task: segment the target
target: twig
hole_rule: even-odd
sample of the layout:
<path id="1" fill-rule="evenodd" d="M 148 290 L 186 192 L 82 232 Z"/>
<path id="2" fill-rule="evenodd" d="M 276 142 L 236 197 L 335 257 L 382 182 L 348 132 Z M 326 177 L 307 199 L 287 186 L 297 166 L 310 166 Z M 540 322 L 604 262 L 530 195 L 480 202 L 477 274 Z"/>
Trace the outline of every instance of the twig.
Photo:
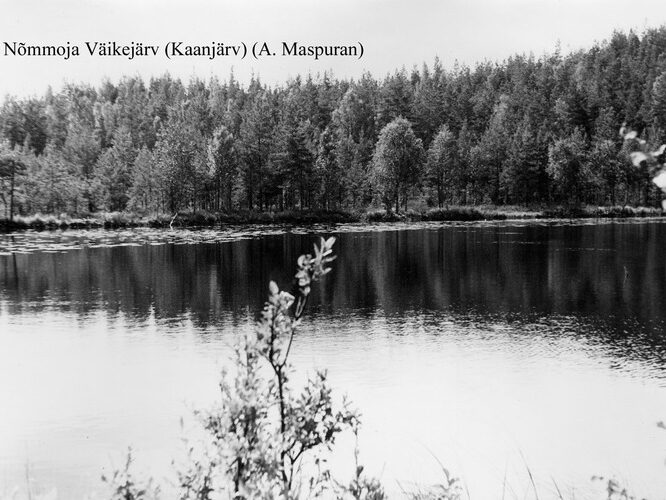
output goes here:
<path id="1" fill-rule="evenodd" d="M 551 479 L 555 487 L 558 494 L 558 496 L 560 500 L 564 500 L 563 496 L 554 478 L 551 477 Z"/>
<path id="2" fill-rule="evenodd" d="M 522 450 L 519 450 L 521 456 L 524 464 L 528 473 L 529 478 L 534 490 L 536 500 L 540 499 L 539 498 L 537 488 L 535 483 L 534 478 L 525 458 L 524 453 L 523 455 Z"/>

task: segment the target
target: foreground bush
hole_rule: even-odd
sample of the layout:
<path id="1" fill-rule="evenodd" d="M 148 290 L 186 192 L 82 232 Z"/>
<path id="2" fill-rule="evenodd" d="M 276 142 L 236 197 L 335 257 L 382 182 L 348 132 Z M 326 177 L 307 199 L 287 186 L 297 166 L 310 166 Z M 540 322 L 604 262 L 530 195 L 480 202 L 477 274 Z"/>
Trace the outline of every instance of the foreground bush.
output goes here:
<path id="1" fill-rule="evenodd" d="M 357 460 L 355 477 L 346 486 L 335 480 L 326 466 L 326 458 L 340 433 L 347 431 L 358 434 L 359 417 L 344 400 L 341 408 L 336 409 L 325 371 L 317 371 L 302 388 L 296 388 L 289 379 L 293 370 L 289 360 L 290 351 L 310 294 L 312 284 L 332 270 L 327 265 L 335 259 L 332 250 L 335 238 L 329 238 L 314 246 L 314 255 L 299 256 L 293 293 L 281 290 L 275 282 L 269 284 L 269 296 L 256 329 L 242 338 L 235 350 L 235 374 L 224 373 L 220 385 L 220 400 L 215 408 L 196 413 L 207 435 L 207 446 L 196 454 L 193 449 L 187 464 L 178 472 L 178 498 L 182 500 L 210 500 L 220 498 L 246 499 L 334 497 L 379 500 L 386 498 L 379 481 L 366 478 Z M 110 484 L 112 500 L 144 500 L 160 498 L 160 491 L 151 483 L 138 481 L 131 475 L 131 455 L 123 468 L 104 480 Z"/>

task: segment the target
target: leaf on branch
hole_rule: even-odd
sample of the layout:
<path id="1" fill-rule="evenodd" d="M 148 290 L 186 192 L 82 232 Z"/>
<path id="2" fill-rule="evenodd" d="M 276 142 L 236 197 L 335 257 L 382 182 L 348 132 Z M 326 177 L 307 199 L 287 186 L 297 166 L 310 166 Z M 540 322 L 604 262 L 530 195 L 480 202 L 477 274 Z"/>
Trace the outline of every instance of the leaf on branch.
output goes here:
<path id="1" fill-rule="evenodd" d="M 641 163 L 648 160 L 650 158 L 645 153 L 638 151 L 636 152 L 632 152 L 630 155 L 632 162 L 633 165 L 637 167 L 641 165 Z"/>
<path id="2" fill-rule="evenodd" d="M 660 189 L 665 190 L 666 188 L 666 170 L 661 170 L 660 173 L 653 178 L 653 181 Z"/>
<path id="3" fill-rule="evenodd" d="M 291 294 L 285 291 L 282 291 L 280 294 L 281 297 L 286 303 L 291 304 L 295 299 L 295 297 Z"/>
<path id="4" fill-rule="evenodd" d="M 306 273 L 302 273 L 299 277 L 298 273 L 296 276 L 298 280 L 298 286 L 301 287 L 305 287 L 310 281 L 309 277 Z"/>

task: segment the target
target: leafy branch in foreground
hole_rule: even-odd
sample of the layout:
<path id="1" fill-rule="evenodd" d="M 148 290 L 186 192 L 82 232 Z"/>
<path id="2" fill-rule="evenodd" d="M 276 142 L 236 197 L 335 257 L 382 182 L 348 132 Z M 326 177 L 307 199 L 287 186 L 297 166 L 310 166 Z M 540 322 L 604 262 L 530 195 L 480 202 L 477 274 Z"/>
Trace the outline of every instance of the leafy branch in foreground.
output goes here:
<path id="1" fill-rule="evenodd" d="M 635 148 L 629 155 L 634 166 L 646 169 L 647 173 L 654 183 L 662 192 L 666 196 L 666 144 L 662 144 L 658 149 L 653 150 L 645 139 L 639 138 L 638 133 L 634 130 L 629 129 L 624 125 L 620 130 L 620 134 L 626 143 Z M 666 211 L 666 197 L 662 200 L 662 209 Z"/>
<path id="2" fill-rule="evenodd" d="M 662 144 L 659 148 L 653 150 L 646 140 L 639 137 L 638 132 L 630 129 L 623 125 L 619 132 L 625 143 L 634 150 L 629 155 L 632 163 L 635 167 L 642 168 L 656 186 L 661 190 L 665 197 L 662 200 L 662 209 L 666 212 L 666 144 Z M 635 500 L 638 498 L 631 494 L 627 487 L 622 484 L 618 479 L 599 475 L 593 475 L 591 481 L 599 481 L 605 484 L 607 500 Z M 656 424 L 658 428 L 666 429 L 666 424 L 661 421 Z"/>
<path id="3" fill-rule="evenodd" d="M 196 412 L 207 435 L 203 451 L 190 448 L 187 463 L 178 473 L 178 498 L 182 500 L 273 498 L 292 499 L 319 496 L 379 500 L 385 497 L 380 482 L 364 478 L 356 453 L 356 476 L 348 487 L 334 481 L 328 468 L 325 453 L 331 451 L 337 436 L 345 430 L 358 431 L 359 417 L 343 399 L 342 408 L 336 409 L 325 371 L 317 371 L 299 391 L 291 383 L 290 376 L 293 371 L 289 357 L 296 332 L 306 307 L 312 284 L 330 272 L 329 264 L 335 259 L 332 248 L 336 238 L 331 237 L 314 246 L 314 254 L 300 255 L 293 294 L 280 289 L 275 282 L 270 282 L 268 299 L 256 328 L 244 336 L 235 349 L 235 374 L 223 373 L 220 385 L 220 400 L 214 409 Z M 137 487 L 129 472 L 130 459 L 124 470 L 114 474 L 112 498 L 116 500 L 148 499 L 147 489 Z"/>

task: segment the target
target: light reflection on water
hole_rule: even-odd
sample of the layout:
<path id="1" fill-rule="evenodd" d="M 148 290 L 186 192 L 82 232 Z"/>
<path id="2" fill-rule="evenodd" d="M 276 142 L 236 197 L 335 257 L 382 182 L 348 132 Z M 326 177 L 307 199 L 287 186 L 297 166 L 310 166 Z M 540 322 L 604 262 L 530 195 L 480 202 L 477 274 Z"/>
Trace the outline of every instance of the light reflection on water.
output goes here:
<path id="1" fill-rule="evenodd" d="M 317 367 L 327 367 L 334 388 L 347 395 L 362 412 L 361 460 L 395 493 L 413 483 L 427 484 L 441 479 L 438 460 L 463 479 L 472 498 L 501 498 L 506 479 L 506 498 L 533 497 L 526 465 L 535 476 L 540 498 L 557 498 L 554 484 L 569 498 L 598 498 L 599 486 L 589 480 L 593 474 L 617 475 L 639 495 L 661 498 L 665 490 L 666 433 L 655 424 L 666 417 L 666 382 L 664 376 L 664 272 L 660 249 L 666 241 L 661 223 L 593 226 L 429 226 L 409 232 L 344 230 L 337 245 L 341 255 L 330 281 L 316 291 L 310 316 L 301 332 L 292 357 L 302 376 Z M 238 332 L 250 327 L 269 278 L 287 281 L 294 256 L 312 244 L 312 236 L 277 232 L 270 237 L 216 241 L 211 245 L 88 248 L 58 255 L 37 252 L 0 261 L 0 484 L 0 494 L 17 484 L 24 493 L 26 463 L 35 489 L 57 486 L 61 498 L 79 498 L 100 489 L 99 475 L 121 461 L 123 449 L 132 444 L 140 469 L 160 477 L 170 473 L 170 458 L 180 450 L 179 418 L 215 400 L 218 376 Z M 348 471 L 353 443 L 343 439 L 334 463 L 340 472 Z"/>

